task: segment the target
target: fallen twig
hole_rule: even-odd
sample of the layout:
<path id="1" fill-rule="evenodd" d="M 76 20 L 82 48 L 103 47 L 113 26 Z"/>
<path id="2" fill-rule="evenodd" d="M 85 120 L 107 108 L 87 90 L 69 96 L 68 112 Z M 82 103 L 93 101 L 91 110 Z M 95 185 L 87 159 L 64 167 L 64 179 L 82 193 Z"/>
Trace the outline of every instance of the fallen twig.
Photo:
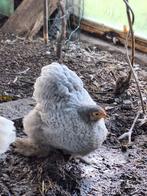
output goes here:
<path id="1" fill-rule="evenodd" d="M 125 138 L 128 138 L 128 146 L 131 142 L 131 136 L 135 125 L 139 117 L 140 113 L 141 112 L 138 112 L 135 118 L 131 127 L 128 132 L 126 132 L 123 134 L 117 139 L 122 140 Z"/>
<path id="2" fill-rule="evenodd" d="M 141 126 L 146 125 L 147 127 L 147 116 L 145 115 L 144 114 L 143 118 L 139 119 L 139 125 Z"/>
<path id="3" fill-rule="evenodd" d="M 31 69 L 29 67 L 23 71 L 18 72 L 18 74 L 25 74 Z"/>

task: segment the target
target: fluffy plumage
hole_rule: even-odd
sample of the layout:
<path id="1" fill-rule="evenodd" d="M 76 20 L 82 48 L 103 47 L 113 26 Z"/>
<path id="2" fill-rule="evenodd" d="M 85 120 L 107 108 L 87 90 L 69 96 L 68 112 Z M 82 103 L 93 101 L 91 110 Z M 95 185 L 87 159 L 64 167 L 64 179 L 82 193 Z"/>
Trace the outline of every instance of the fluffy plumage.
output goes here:
<path id="1" fill-rule="evenodd" d="M 0 154 L 4 153 L 9 149 L 9 145 L 13 142 L 15 141 L 16 135 L 15 131 L 14 122 L 12 122 L 12 121 L 0 116 Z"/>
<path id="2" fill-rule="evenodd" d="M 43 156 L 47 155 L 51 148 L 61 149 L 73 155 L 85 155 L 89 153 L 99 147 L 106 138 L 107 134 L 107 129 L 106 129 L 103 117 L 106 115 L 103 109 L 94 102 L 89 94 L 83 86 L 82 80 L 78 77 L 76 73 L 67 68 L 67 66 L 56 63 L 53 63 L 42 68 L 41 74 L 39 78 L 38 77 L 34 86 L 35 90 L 33 95 L 37 103 L 35 108 L 25 117 L 23 122 L 24 126 L 24 132 L 27 134 L 28 138 L 24 139 L 18 139 L 16 143 L 16 151 L 17 151 L 27 156 L 38 155 Z M 97 113 L 100 114 L 96 120 L 95 115 L 97 118 Z"/>

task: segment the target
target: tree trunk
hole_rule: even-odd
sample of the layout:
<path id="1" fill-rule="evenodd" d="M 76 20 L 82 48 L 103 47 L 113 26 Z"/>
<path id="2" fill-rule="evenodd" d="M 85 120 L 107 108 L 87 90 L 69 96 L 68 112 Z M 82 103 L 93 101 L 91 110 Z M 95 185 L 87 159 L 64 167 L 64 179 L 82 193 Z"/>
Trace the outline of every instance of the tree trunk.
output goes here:
<path id="1" fill-rule="evenodd" d="M 14 13 L 7 21 L 1 29 L 3 32 L 10 33 L 8 32 L 20 35 L 27 35 L 27 36 L 32 38 L 40 29 L 43 24 L 43 11 L 44 1 L 42 0 L 23 0 L 19 7 L 18 7 Z M 57 7 L 57 0 L 49 0 L 49 17 Z"/>

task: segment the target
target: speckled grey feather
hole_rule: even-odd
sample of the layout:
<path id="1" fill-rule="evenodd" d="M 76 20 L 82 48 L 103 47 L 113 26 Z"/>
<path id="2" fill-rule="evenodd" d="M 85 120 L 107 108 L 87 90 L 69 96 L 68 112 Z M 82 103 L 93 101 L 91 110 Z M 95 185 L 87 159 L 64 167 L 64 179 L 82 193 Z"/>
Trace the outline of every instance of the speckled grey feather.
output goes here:
<path id="1" fill-rule="evenodd" d="M 25 131 L 29 137 L 41 147 L 46 145 L 46 148 L 52 147 L 64 150 L 74 155 L 84 155 L 89 153 L 99 147 L 106 138 L 107 130 L 105 126 L 104 119 L 100 119 L 99 121 L 90 121 L 86 113 L 90 109 L 95 109 L 98 107 L 89 94 L 83 86 L 82 80 L 78 77 L 76 73 L 67 68 L 67 66 L 59 64 L 55 62 L 42 68 L 41 74 L 39 78 L 37 78 L 34 88 L 35 88 L 33 96 L 37 103 L 36 107 L 25 117 L 23 122 Z"/>

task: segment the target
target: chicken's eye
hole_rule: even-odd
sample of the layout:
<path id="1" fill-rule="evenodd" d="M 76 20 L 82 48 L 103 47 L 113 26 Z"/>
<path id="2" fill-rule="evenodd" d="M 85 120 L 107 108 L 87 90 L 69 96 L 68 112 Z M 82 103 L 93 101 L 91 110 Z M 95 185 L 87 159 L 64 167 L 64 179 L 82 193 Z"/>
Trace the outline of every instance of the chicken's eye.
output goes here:
<path id="1" fill-rule="evenodd" d="M 100 114 L 98 113 L 94 113 L 95 116 L 98 116 Z"/>

